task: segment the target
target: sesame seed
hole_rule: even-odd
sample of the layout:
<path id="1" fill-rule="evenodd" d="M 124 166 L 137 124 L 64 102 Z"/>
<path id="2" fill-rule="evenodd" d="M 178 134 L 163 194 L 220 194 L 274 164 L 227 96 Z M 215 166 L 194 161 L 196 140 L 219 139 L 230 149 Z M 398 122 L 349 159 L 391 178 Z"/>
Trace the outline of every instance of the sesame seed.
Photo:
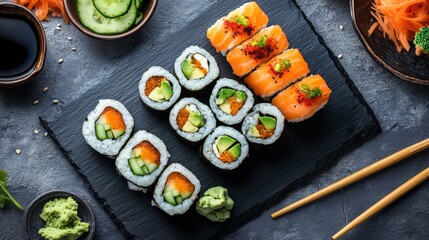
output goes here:
<path id="1" fill-rule="evenodd" d="M 343 25 L 341 25 L 339 26 L 340 30 L 343 30 L 344 29 Z"/>
<path id="2" fill-rule="evenodd" d="M 35 100 L 34 102 L 33 100 L 33 105 L 35 105 L 39 103 L 39 100 Z"/>
<path id="3" fill-rule="evenodd" d="M 61 24 L 59 23 L 58 22 L 57 27 L 61 27 Z"/>
<path id="4" fill-rule="evenodd" d="M 58 61 L 58 63 L 61 63 L 59 64 L 63 63 L 64 59 L 62 58 L 61 57 Z"/>
<path id="5" fill-rule="evenodd" d="M 36 135 L 39 134 L 39 130 L 35 129 L 37 130 L 34 130 L 34 132 Z"/>
<path id="6" fill-rule="evenodd" d="M 53 102 L 53 104 L 55 104 L 59 103 L 59 100 L 55 99 L 51 102 Z"/>
<path id="7" fill-rule="evenodd" d="M 76 48 L 71 48 L 71 51 L 76 51 Z"/>
<path id="8" fill-rule="evenodd" d="M 70 37 L 68 37 L 67 40 L 71 41 L 73 39 Z"/>
<path id="9" fill-rule="evenodd" d="M 341 55 L 340 53 L 338 56 L 338 59 L 342 59 L 343 57 L 342 53 Z"/>
<path id="10" fill-rule="evenodd" d="M 43 88 L 43 92 L 47 92 L 49 88 L 47 86 Z"/>
<path id="11" fill-rule="evenodd" d="M 20 149 L 16 149 L 15 151 L 18 156 L 21 152 L 21 150 Z"/>
<path id="12" fill-rule="evenodd" d="M 61 29 L 62 28 L 58 26 L 57 25 L 56 30 L 60 31 Z"/>
<path id="13" fill-rule="evenodd" d="M 45 132 L 44 135 L 46 138 L 48 136 L 48 132 Z"/>

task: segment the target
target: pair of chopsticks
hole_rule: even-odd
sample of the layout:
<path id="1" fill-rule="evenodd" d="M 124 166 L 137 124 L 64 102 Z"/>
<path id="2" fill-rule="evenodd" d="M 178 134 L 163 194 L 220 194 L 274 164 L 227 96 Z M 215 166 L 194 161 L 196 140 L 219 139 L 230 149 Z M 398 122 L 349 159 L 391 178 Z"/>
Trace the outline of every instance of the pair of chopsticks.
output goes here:
<path id="1" fill-rule="evenodd" d="M 282 209 L 275 212 L 271 215 L 273 219 L 287 213 L 327 195 L 351 184 L 379 171 L 400 161 L 421 151 L 429 147 L 429 138 L 424 140 L 399 151 L 362 169 L 357 172 L 334 183 Z M 399 198 L 429 178 L 429 167 L 424 170 L 387 195 L 352 221 L 333 236 L 332 237 L 333 240 L 337 239 L 369 218 L 374 215 Z"/>

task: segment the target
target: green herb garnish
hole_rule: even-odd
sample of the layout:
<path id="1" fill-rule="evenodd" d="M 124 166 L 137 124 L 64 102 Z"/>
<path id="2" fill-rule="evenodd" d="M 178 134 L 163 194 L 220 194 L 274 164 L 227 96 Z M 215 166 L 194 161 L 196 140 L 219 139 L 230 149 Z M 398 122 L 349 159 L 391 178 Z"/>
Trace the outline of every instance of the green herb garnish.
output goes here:
<path id="1" fill-rule="evenodd" d="M 320 88 L 316 87 L 312 89 L 306 84 L 300 84 L 299 89 L 300 87 L 300 91 L 305 93 L 307 97 L 307 98 L 311 98 L 320 97 L 322 94 L 322 90 L 321 92 Z"/>
<path id="2" fill-rule="evenodd" d="M 274 70 L 277 72 L 279 72 L 285 69 L 287 69 L 291 67 L 291 63 L 289 59 L 282 59 L 280 62 L 275 65 Z"/>
<path id="3" fill-rule="evenodd" d="M 422 51 L 426 53 L 429 53 L 429 26 L 427 27 L 421 28 L 416 34 L 413 43 L 415 44 L 416 48 L 421 48 Z"/>
<path id="4" fill-rule="evenodd" d="M 6 204 L 9 200 L 10 201 L 17 207 L 21 209 L 23 209 L 22 205 L 19 204 L 8 191 L 7 188 L 8 183 L 7 178 L 7 173 L 4 171 L 0 169 L 0 208 L 3 208 Z"/>
<path id="5" fill-rule="evenodd" d="M 256 46 L 256 45 L 260 47 L 264 47 L 266 45 L 267 41 L 267 36 L 261 36 L 259 40 L 255 41 L 252 42 L 252 46 Z"/>
<path id="6" fill-rule="evenodd" d="M 239 24 L 243 26 L 247 26 L 246 27 L 249 25 L 249 21 L 248 20 L 245 16 L 241 15 L 237 16 L 232 20 Z"/>

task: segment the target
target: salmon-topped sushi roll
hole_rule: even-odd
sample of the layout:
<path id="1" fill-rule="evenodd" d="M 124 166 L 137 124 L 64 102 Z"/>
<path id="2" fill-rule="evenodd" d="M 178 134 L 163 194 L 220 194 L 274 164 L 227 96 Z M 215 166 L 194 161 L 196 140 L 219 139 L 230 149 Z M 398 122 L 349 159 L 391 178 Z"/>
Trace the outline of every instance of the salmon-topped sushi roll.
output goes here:
<path id="1" fill-rule="evenodd" d="M 272 104 L 276 106 L 282 113 L 286 120 L 290 122 L 299 122 L 309 118 L 326 105 L 332 91 L 328 86 L 324 79 L 319 75 L 315 75 L 305 78 L 301 81 L 294 84 L 281 92 L 272 100 Z"/>
<path id="2" fill-rule="evenodd" d="M 226 57 L 227 60 L 231 66 L 235 75 L 242 77 L 249 73 L 258 66 L 263 63 L 287 49 L 289 44 L 285 34 L 280 26 L 276 25 L 263 29 L 260 31 L 250 39 L 246 41 L 229 52 Z"/>
<path id="3" fill-rule="evenodd" d="M 306 62 L 298 49 L 290 49 L 275 57 L 260 66 L 254 71 L 247 76 L 244 80 L 257 96 L 258 95 L 264 98 L 269 98 L 286 87 L 309 74 L 310 72 L 307 62 Z"/>
<path id="4" fill-rule="evenodd" d="M 268 22 L 268 18 L 256 2 L 249 2 L 236 9 L 220 19 L 207 30 L 207 37 L 217 52 L 221 52 L 221 54 L 225 56 L 227 52 L 239 44 L 248 39 L 261 29 L 266 26 Z"/>

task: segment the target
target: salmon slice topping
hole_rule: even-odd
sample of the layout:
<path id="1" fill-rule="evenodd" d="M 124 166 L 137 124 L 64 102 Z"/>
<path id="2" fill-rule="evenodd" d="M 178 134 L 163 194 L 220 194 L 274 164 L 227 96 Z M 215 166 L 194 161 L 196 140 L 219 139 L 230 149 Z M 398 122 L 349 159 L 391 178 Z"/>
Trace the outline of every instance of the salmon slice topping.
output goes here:
<path id="1" fill-rule="evenodd" d="M 236 35 L 244 35 L 251 36 L 254 30 L 254 27 L 250 21 L 249 22 L 250 18 L 247 16 L 242 15 L 238 15 L 236 16 L 224 21 L 224 22 L 225 29 L 229 29 L 232 31 L 234 39 Z"/>
<path id="2" fill-rule="evenodd" d="M 277 41 L 274 37 L 268 37 L 267 35 L 263 35 L 265 36 L 261 36 L 259 39 L 248 43 L 243 49 L 244 54 L 249 57 L 254 59 L 261 60 L 265 59 L 269 57 L 271 53 L 277 49 L 276 45 Z"/>
<path id="3" fill-rule="evenodd" d="M 310 86 L 306 84 L 300 84 L 297 86 L 295 86 L 295 90 L 298 95 L 297 98 L 297 102 L 301 104 L 301 103 L 307 106 L 311 106 L 315 101 L 318 98 L 322 96 L 322 91 L 319 87 L 315 87 L 312 89 L 310 89 Z"/>

